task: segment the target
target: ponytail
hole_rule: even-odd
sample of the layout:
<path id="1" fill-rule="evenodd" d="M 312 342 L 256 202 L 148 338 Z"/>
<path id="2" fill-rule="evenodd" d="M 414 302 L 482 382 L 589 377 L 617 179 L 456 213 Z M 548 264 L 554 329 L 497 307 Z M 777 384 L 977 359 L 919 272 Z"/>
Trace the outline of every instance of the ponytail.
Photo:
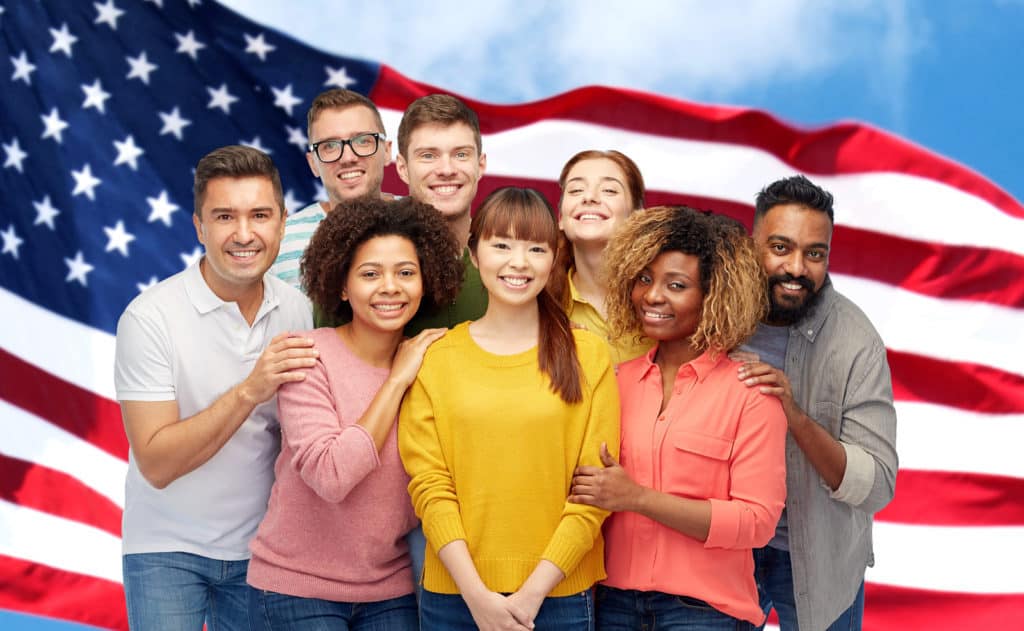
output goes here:
<path id="1" fill-rule="evenodd" d="M 572 404 L 582 401 L 582 393 L 580 371 L 575 340 L 568 316 L 558 301 L 546 288 L 537 296 L 539 317 L 538 362 L 540 370 L 549 376 L 552 391 L 559 395 L 565 403 Z"/>

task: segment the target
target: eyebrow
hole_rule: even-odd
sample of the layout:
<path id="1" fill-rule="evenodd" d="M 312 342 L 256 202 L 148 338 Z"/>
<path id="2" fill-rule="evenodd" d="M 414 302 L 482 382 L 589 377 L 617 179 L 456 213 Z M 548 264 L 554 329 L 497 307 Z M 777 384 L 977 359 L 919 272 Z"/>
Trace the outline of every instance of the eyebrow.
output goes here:
<path id="1" fill-rule="evenodd" d="M 383 263 L 376 261 L 368 261 L 364 262 L 357 266 L 357 269 L 368 266 L 377 267 L 384 267 Z M 411 260 L 407 260 L 405 261 L 400 261 L 394 265 L 397 267 L 400 266 L 411 265 L 418 266 L 418 262 Z"/>
<path id="2" fill-rule="evenodd" d="M 600 182 L 604 182 L 609 181 L 617 183 L 621 186 L 625 187 L 623 182 L 617 178 L 610 176 L 601 176 L 599 180 Z M 577 176 L 567 180 L 567 184 L 579 181 L 586 181 L 582 176 Z"/>
<path id="3" fill-rule="evenodd" d="M 796 241 L 783 235 L 769 235 L 766 240 L 767 242 L 776 241 L 791 245 L 798 245 Z M 812 248 L 830 250 L 828 243 L 824 242 L 818 242 L 809 244 L 803 249 L 808 249 Z"/>

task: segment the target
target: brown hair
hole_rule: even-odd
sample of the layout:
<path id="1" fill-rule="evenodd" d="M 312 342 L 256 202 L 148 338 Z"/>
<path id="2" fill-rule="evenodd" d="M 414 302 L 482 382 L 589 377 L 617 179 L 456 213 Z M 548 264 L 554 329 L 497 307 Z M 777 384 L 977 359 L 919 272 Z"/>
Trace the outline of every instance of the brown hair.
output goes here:
<path id="1" fill-rule="evenodd" d="M 573 167 L 580 162 L 599 159 L 607 159 L 616 164 L 623 172 L 626 179 L 625 183 L 631 207 L 634 211 L 644 208 L 645 184 L 639 168 L 631 158 L 616 150 L 584 150 L 571 157 L 564 166 L 560 174 L 558 182 L 560 187 L 559 208 L 560 213 L 569 174 Z M 559 231 L 558 255 L 552 272 L 553 281 L 550 285 L 554 294 L 565 309 L 571 308 L 571 296 L 569 291 L 567 275 L 569 271 L 575 264 L 573 248 L 563 232 Z"/>
<path id="2" fill-rule="evenodd" d="M 340 205 L 327 215 L 315 232 L 301 260 L 301 275 L 307 295 L 324 313 L 346 321 L 352 318 L 351 306 L 340 298 L 357 247 L 375 237 L 393 235 L 406 238 L 414 245 L 419 261 L 423 286 L 423 296 L 418 313 L 429 313 L 454 301 L 462 282 L 463 270 L 459 248 L 443 216 L 431 206 L 406 197 L 390 201 L 371 196 L 365 196 Z"/>
<path id="3" fill-rule="evenodd" d="M 557 228 L 552 209 L 541 193 L 531 188 L 501 187 L 488 195 L 473 217 L 470 229 L 469 247 L 475 254 L 479 240 L 497 236 L 546 243 L 557 253 Z M 582 398 L 580 371 L 574 337 L 568 317 L 547 285 L 537 296 L 539 319 L 538 358 L 540 370 L 548 375 L 552 390 L 568 404 L 580 402 Z"/>
<path id="4" fill-rule="evenodd" d="M 212 179 L 223 178 L 266 177 L 271 181 L 275 199 L 283 217 L 286 213 L 282 188 L 279 173 L 271 158 L 265 153 L 252 147 L 240 145 L 229 145 L 214 150 L 202 157 L 196 165 L 193 191 L 195 216 L 201 219 L 201 212 L 208 184 Z"/>
<path id="5" fill-rule="evenodd" d="M 605 253 L 605 272 L 610 284 L 606 305 L 611 335 L 620 337 L 642 328 L 630 298 L 637 277 L 661 252 L 678 251 L 698 257 L 701 287 L 705 294 L 700 323 L 690 339 L 692 346 L 698 350 L 729 351 L 750 337 L 767 310 L 767 297 L 764 273 L 755 245 L 740 223 L 725 216 L 705 214 L 687 207 L 655 207 L 633 215 L 609 243 Z"/>
<path id="6" fill-rule="evenodd" d="M 432 94 L 417 99 L 407 107 L 400 122 L 397 139 L 399 152 L 403 157 L 408 158 L 407 150 L 411 134 L 418 128 L 425 125 L 435 124 L 447 127 L 459 123 L 464 123 L 472 130 L 478 154 L 482 154 L 482 144 L 479 121 L 475 112 L 459 99 L 453 96 L 445 94 Z"/>
<path id="7" fill-rule="evenodd" d="M 321 93 L 314 99 L 307 114 L 307 135 L 312 141 L 312 126 L 321 113 L 327 110 L 340 110 L 355 106 L 363 106 L 372 111 L 379 127 L 379 133 L 385 133 L 384 125 L 378 109 L 372 101 L 360 93 L 346 89 L 332 89 Z"/>

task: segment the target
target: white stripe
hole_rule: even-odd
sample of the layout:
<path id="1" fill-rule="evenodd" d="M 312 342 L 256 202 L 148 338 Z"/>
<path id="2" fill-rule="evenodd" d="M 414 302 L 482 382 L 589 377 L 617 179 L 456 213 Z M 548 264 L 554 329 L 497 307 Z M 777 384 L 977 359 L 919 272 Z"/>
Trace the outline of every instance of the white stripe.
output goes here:
<path id="1" fill-rule="evenodd" d="M 975 473 L 1024 478 L 1024 460 L 1020 455 L 1020 447 L 1024 442 L 1024 414 L 1000 415 L 975 413 L 939 405 L 914 402 L 897 402 L 895 406 L 897 415 L 897 449 L 901 469 Z"/>
<path id="2" fill-rule="evenodd" d="M 0 554 L 40 564 L 67 571 L 122 583 L 121 553 L 121 540 L 110 533 L 66 519 L 0 500 Z"/>
<path id="3" fill-rule="evenodd" d="M 877 583 L 918 589 L 981 594 L 1024 594 L 1024 545 L 1024 527 L 935 527 L 876 522 L 874 526 L 874 541 L 875 567 L 868 570 L 866 580 Z"/>
<path id="4" fill-rule="evenodd" d="M 113 376 L 115 349 L 114 336 L 56 314 L 0 287 L 0 313 L 4 313 L 4 326 L 0 327 L 0 348 L 64 380 L 111 400 L 116 399 Z"/>
<path id="5" fill-rule="evenodd" d="M 889 349 L 949 360 L 986 365 L 1024 376 L 1024 341 L 1024 311 L 987 303 L 941 299 L 923 295 L 857 276 L 831 275 L 836 289 L 848 297 L 864 311 L 876 328 Z"/>
<path id="6" fill-rule="evenodd" d="M 756 193 L 770 181 L 794 174 L 796 169 L 767 152 L 744 145 L 679 139 L 575 121 L 549 119 L 484 137 L 484 151 L 488 154 L 487 174 L 554 181 L 567 159 L 580 150 L 614 148 L 630 156 L 639 166 L 649 190 L 689 194 L 752 205 Z M 1024 255 L 1024 223 L 979 198 L 937 181 L 901 173 L 871 173 L 830 176 L 811 174 L 813 180 L 836 195 L 837 224 L 928 242 L 999 249 Z M 384 110 L 386 128 L 396 130 L 402 113 Z"/>
<path id="7" fill-rule="evenodd" d="M 121 509 L 124 505 L 124 491 L 127 463 L 45 420 L 0 399 L 0 434 L 4 437 L 0 444 L 0 453 L 21 460 L 38 464 L 69 475 L 112 501 Z"/>

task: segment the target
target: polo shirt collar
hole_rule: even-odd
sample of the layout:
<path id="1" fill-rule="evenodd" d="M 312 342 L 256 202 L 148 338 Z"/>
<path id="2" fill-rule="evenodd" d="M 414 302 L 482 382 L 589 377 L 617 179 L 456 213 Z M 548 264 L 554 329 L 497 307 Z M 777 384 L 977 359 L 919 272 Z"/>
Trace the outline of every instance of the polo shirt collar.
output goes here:
<path id="1" fill-rule="evenodd" d="M 198 313 L 207 314 L 229 303 L 219 298 L 208 285 L 202 275 L 200 267 L 201 260 L 205 258 L 205 254 L 201 259 L 187 268 L 184 273 L 184 283 L 185 289 L 191 303 Z M 265 274 L 262 280 L 263 284 L 263 299 L 253 323 L 260 319 L 264 313 L 278 306 L 280 298 L 274 286 Z"/>
<path id="2" fill-rule="evenodd" d="M 589 304 L 586 300 L 581 297 L 573 281 L 573 276 L 574 268 L 570 268 L 567 273 L 567 282 L 570 295 L 572 302 L 575 302 L 585 304 Z"/>

